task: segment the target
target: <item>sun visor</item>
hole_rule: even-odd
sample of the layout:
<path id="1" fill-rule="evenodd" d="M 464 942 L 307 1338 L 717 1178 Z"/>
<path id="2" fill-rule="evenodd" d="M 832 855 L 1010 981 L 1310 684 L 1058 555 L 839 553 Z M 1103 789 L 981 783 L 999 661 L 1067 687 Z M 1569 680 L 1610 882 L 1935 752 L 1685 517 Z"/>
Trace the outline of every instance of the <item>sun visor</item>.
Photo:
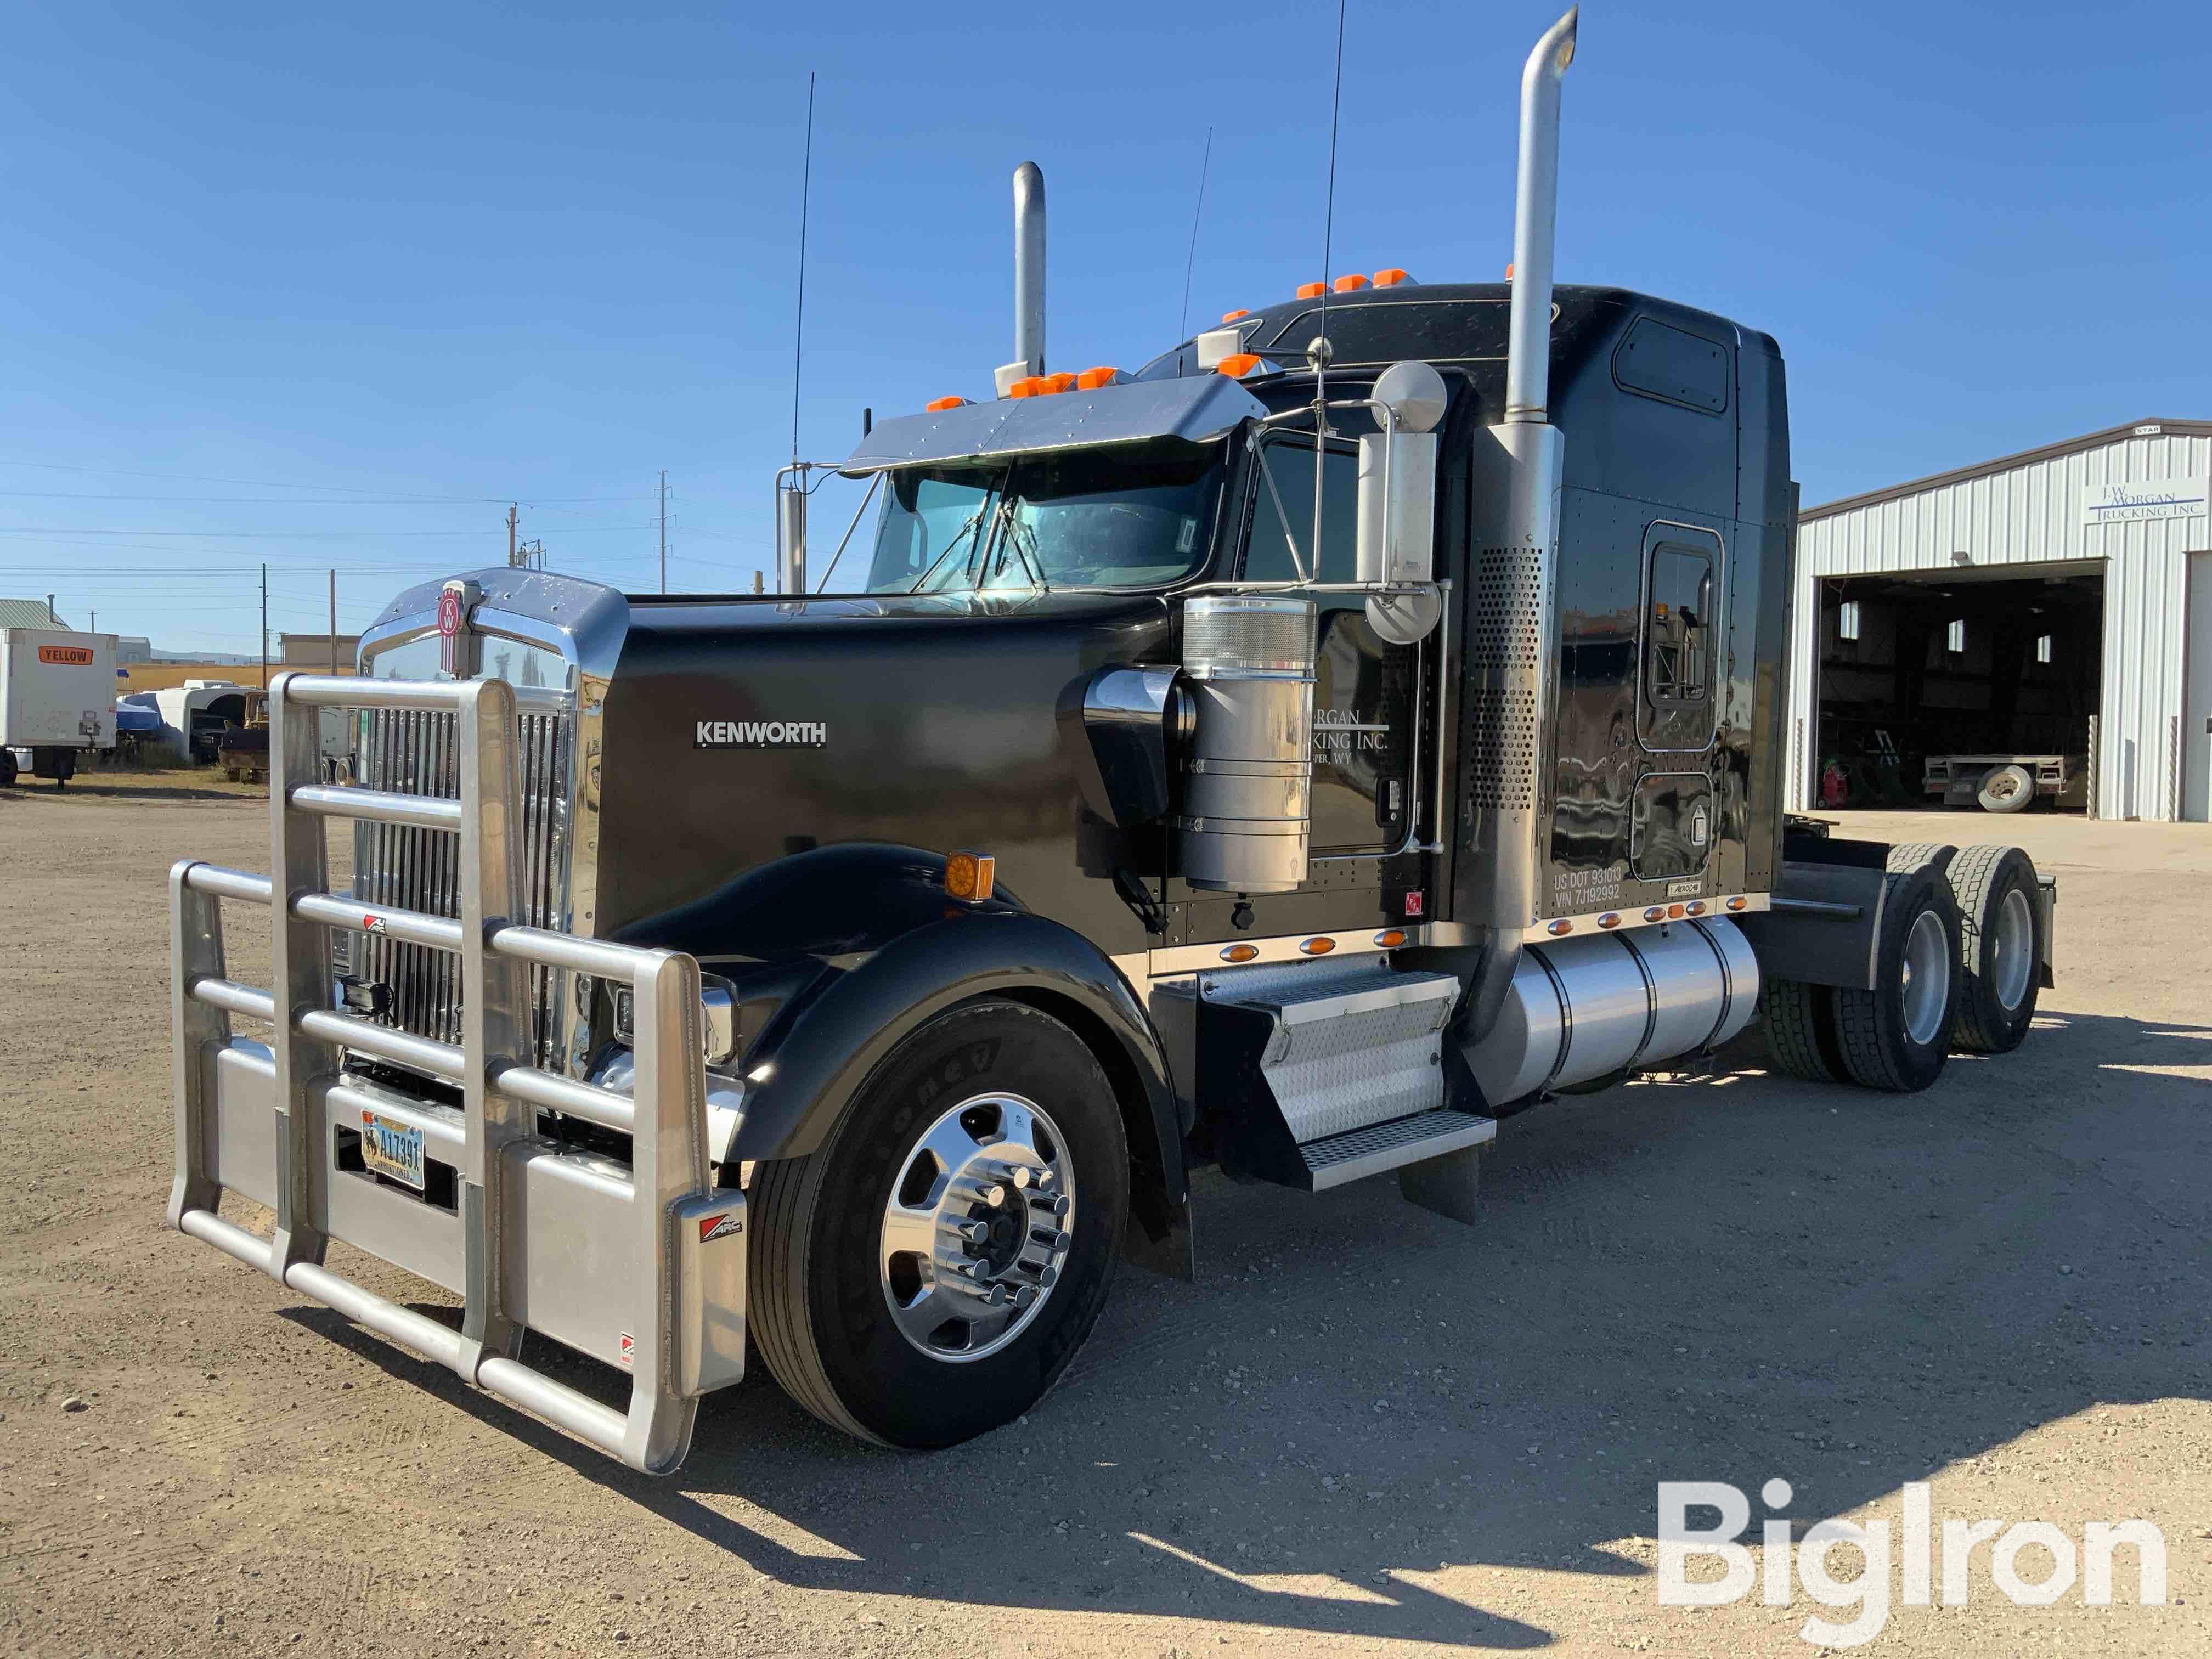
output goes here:
<path id="1" fill-rule="evenodd" d="M 1200 442 L 1221 437 L 1244 420 L 1265 417 L 1267 408 L 1237 381 L 1225 375 L 1207 374 L 1067 392 L 1048 396 L 1007 398 L 885 420 L 878 424 L 840 467 L 849 475 L 922 464 L 1169 439 Z"/>

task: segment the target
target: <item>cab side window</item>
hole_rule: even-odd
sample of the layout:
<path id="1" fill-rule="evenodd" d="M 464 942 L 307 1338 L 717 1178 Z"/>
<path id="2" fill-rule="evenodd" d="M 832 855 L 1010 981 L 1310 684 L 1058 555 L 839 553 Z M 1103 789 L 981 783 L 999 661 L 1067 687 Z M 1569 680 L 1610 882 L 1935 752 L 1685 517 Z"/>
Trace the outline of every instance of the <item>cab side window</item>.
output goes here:
<path id="1" fill-rule="evenodd" d="M 1291 581 L 1299 577 L 1291 549 L 1308 564 L 1307 576 L 1327 583 L 1356 580 L 1357 452 L 1332 444 L 1323 463 L 1322 538 L 1319 571 L 1311 568 L 1314 518 L 1314 448 L 1310 435 L 1271 437 L 1261 445 L 1243 579 L 1251 581 Z"/>
<path id="2" fill-rule="evenodd" d="M 1715 730 L 1720 594 L 1719 538 L 1684 526 L 1655 526 L 1647 535 L 1640 696 L 1642 733 L 1645 748 L 1668 750 L 1699 750 L 1710 744 Z"/>

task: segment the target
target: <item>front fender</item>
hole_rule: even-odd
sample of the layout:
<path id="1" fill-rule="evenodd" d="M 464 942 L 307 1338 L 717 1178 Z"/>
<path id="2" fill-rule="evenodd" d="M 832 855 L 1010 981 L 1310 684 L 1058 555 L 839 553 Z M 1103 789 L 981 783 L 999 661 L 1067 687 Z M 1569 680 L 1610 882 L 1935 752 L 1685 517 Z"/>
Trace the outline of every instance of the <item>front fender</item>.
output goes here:
<path id="1" fill-rule="evenodd" d="M 1159 1035 L 1125 979 L 1092 943 L 1060 923 L 1012 910 L 946 917 L 905 933 L 850 969 L 832 972 L 787 1006 L 747 1058 L 750 1082 L 743 1121 L 731 1153 L 736 1161 L 800 1156 L 814 1151 L 875 1067 L 908 1036 L 943 1011 L 975 998 L 995 995 L 1030 1003 L 1066 1019 L 1097 1051 L 1120 1092 L 1142 1094 L 1143 1121 L 1128 1122 L 1132 1154 L 1159 1178 L 1165 1204 L 1181 1206 L 1185 1178 L 1174 1091 Z M 1155 1217 L 1139 1217 L 1152 1231 Z"/>

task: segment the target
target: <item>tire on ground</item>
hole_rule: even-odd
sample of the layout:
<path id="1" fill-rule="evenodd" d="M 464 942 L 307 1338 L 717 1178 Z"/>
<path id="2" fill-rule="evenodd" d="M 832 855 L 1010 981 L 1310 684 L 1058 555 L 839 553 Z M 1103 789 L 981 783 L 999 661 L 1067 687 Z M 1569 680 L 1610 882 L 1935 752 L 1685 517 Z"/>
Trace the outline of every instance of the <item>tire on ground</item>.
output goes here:
<path id="1" fill-rule="evenodd" d="M 1940 1075 L 1948 1056 L 1961 951 L 1959 915 L 1940 872 L 1924 866 L 1915 871 L 1889 873 L 1876 958 L 1876 986 L 1871 990 L 1837 989 L 1832 992 L 1838 1039 L 1844 1063 L 1852 1080 L 1867 1088 L 1910 1093 L 1926 1088 Z"/>
<path id="2" fill-rule="evenodd" d="M 794 1401 L 829 1425 L 877 1443 L 913 1449 L 947 1447 L 1010 1421 L 1030 1407 L 1058 1378 L 1095 1325 L 1106 1299 L 1127 1212 L 1129 1159 L 1117 1100 L 1094 1054 L 1066 1026 L 1038 1009 L 989 999 L 962 1006 L 931 1020 L 878 1066 L 813 1154 L 758 1164 L 750 1196 L 756 1242 L 750 1331 L 770 1370 Z M 884 1208 L 920 1139 L 950 1106 L 994 1092 L 1020 1096 L 1044 1109 L 1064 1136 L 1073 1175 L 1073 1237 L 1055 1281 L 1026 1327 L 1006 1347 L 966 1361 L 933 1358 L 913 1345 L 893 1320 L 880 1273 Z"/>
<path id="3" fill-rule="evenodd" d="M 1769 1048 L 1776 1065 L 1787 1074 L 1810 1081 L 1845 1083 L 1852 1080 L 1843 1061 L 1836 1032 L 1831 988 L 1790 980 L 1768 979 L 1762 987 L 1761 1001 Z"/>
<path id="4" fill-rule="evenodd" d="M 1992 769 L 1982 778 L 1976 797 L 1982 809 L 1995 813 L 2009 813 L 2025 811 L 2036 799 L 2037 786 L 2033 775 L 2019 764 L 2010 763 Z"/>
<path id="5" fill-rule="evenodd" d="M 1960 1050 L 1992 1054 L 2010 1052 L 2022 1042 L 2034 1018 L 2044 957 L 2045 921 L 2035 868 L 2027 854 L 2017 846 L 1987 844 L 1962 848 L 1946 871 L 1962 927 L 1962 970 L 1952 1026 L 1953 1044 Z"/>

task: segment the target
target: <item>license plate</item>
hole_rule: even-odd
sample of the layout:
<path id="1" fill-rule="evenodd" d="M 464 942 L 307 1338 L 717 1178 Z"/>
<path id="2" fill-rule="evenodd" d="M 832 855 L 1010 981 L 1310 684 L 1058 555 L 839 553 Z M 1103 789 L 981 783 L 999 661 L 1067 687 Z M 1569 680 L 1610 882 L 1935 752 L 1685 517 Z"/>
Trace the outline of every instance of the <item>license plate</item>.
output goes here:
<path id="1" fill-rule="evenodd" d="M 362 1112 L 361 1147 L 364 1164 L 368 1170 L 398 1182 L 419 1192 L 424 1189 L 423 1134 L 420 1129 L 366 1110 Z"/>

